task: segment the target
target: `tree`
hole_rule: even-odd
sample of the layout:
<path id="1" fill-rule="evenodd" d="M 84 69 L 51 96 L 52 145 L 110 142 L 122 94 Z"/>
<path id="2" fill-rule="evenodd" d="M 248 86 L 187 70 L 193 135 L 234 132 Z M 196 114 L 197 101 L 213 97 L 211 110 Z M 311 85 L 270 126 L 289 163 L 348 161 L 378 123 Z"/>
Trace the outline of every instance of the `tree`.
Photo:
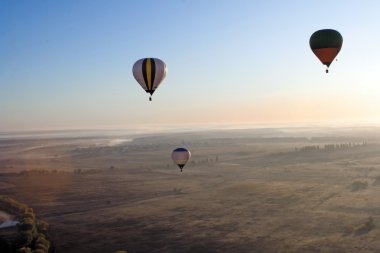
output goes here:
<path id="1" fill-rule="evenodd" d="M 49 226 L 49 224 L 45 221 L 40 220 L 38 223 L 38 230 L 41 232 L 46 232 L 48 230 Z"/>

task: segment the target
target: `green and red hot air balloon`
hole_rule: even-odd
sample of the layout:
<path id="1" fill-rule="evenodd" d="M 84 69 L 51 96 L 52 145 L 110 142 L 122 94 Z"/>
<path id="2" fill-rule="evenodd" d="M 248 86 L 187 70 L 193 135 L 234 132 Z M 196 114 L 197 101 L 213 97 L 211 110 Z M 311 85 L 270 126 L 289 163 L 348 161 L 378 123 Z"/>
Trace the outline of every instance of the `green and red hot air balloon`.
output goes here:
<path id="1" fill-rule="evenodd" d="M 328 69 L 330 65 L 340 51 L 342 46 L 343 41 L 343 37 L 338 31 L 331 29 L 323 29 L 315 32 L 311 35 L 309 43 L 310 43 L 310 47 L 313 52 L 323 64 L 327 66 L 326 73 L 328 73 Z"/>

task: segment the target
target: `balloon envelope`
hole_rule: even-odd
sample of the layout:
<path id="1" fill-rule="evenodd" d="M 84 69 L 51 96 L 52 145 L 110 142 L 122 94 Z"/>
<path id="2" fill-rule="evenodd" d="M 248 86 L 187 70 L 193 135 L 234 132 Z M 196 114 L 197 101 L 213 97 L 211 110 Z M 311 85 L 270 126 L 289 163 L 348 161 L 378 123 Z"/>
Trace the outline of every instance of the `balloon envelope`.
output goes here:
<path id="1" fill-rule="evenodd" d="M 311 35 L 309 43 L 310 47 L 313 52 L 323 64 L 329 67 L 332 62 L 340 51 L 343 43 L 343 38 L 341 34 L 337 31 L 332 29 L 323 29 L 315 32 Z"/>
<path id="2" fill-rule="evenodd" d="M 178 148 L 172 151 L 172 158 L 175 163 L 180 167 L 180 168 L 182 172 L 182 169 L 188 161 L 190 159 L 191 155 L 190 151 L 189 151 L 185 148 Z"/>
<path id="3" fill-rule="evenodd" d="M 164 79 L 165 79 L 167 71 L 166 64 L 162 60 L 155 58 L 144 58 L 137 61 L 134 65 L 132 70 L 134 77 L 144 90 L 152 95 Z"/>

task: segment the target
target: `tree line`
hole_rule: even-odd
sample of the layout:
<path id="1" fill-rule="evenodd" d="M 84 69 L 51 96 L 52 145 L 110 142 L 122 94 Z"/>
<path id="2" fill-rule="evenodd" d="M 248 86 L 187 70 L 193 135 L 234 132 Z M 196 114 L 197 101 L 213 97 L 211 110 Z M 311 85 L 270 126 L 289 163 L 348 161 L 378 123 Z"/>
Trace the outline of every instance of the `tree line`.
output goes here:
<path id="1" fill-rule="evenodd" d="M 342 150 L 346 150 L 355 148 L 362 147 L 370 145 L 375 145 L 373 144 L 368 144 L 368 143 L 364 141 L 360 143 L 347 142 L 349 143 L 332 144 L 316 145 L 311 145 L 300 147 L 301 148 L 295 147 L 295 152 L 315 151 L 329 151 Z"/>

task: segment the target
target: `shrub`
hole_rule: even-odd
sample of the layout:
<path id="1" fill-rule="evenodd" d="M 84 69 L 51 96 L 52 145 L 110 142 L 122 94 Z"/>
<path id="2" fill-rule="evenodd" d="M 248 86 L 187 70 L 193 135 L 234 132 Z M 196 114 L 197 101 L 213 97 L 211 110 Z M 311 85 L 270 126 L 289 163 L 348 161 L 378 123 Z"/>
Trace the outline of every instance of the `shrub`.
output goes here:
<path id="1" fill-rule="evenodd" d="M 377 176 L 375 179 L 375 181 L 373 183 L 374 186 L 380 186 L 380 176 Z"/>
<path id="2" fill-rule="evenodd" d="M 362 224 L 357 225 L 352 232 L 356 235 L 360 235 L 368 233 L 371 230 L 375 227 L 374 222 L 372 217 L 371 215 L 368 219 L 368 221 Z"/>
<path id="3" fill-rule="evenodd" d="M 364 182 L 360 181 L 356 181 L 352 183 L 350 189 L 351 187 L 351 191 L 353 192 L 366 189 L 368 186 L 368 184 L 365 180 Z"/>
<path id="4" fill-rule="evenodd" d="M 353 235 L 357 236 L 365 234 L 372 230 L 375 226 L 372 216 L 370 216 L 366 222 L 360 224 L 354 225 L 349 226 L 345 228 L 344 234 L 347 235 Z"/>

